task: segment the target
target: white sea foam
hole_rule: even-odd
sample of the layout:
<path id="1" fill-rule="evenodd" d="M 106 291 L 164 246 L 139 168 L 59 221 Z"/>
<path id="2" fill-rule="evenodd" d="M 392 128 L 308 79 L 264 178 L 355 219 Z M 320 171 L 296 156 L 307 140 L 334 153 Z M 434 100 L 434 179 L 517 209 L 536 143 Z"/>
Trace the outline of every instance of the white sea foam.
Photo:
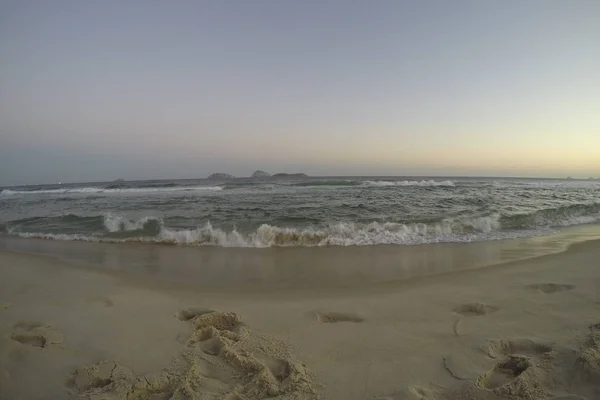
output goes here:
<path id="1" fill-rule="evenodd" d="M 115 216 L 107 216 L 103 222 L 108 232 L 119 232 L 141 230 L 150 222 L 158 223 L 158 234 L 150 236 L 138 236 L 119 238 L 108 236 L 95 236 L 16 232 L 9 230 L 9 234 L 25 237 L 59 240 L 66 240 L 114 242 L 152 242 L 185 245 L 204 245 L 226 247 L 318 246 L 357 246 L 391 244 L 416 244 L 446 242 L 461 242 L 494 238 L 489 234 L 496 234 L 500 228 L 499 217 L 495 216 L 466 219 L 449 219 L 433 224 L 425 224 L 379 223 L 375 222 L 367 224 L 345 223 L 337 223 L 318 228 L 314 227 L 300 228 L 281 227 L 264 224 L 249 234 L 243 234 L 236 230 L 228 231 L 213 227 L 209 222 L 194 229 L 173 229 L 165 227 L 159 218 L 149 217 L 133 220 Z M 506 233 L 497 237 L 506 237 Z"/>
<path id="2" fill-rule="evenodd" d="M 581 215 L 567 214 L 561 211 L 557 213 L 552 212 L 517 215 L 502 218 L 499 214 L 478 217 L 448 218 L 438 222 L 426 223 L 410 223 L 384 222 L 360 223 L 342 222 L 306 227 L 282 227 L 266 224 L 261 225 L 255 231 L 244 233 L 237 230 L 226 230 L 215 227 L 209 222 L 194 229 L 177 229 L 165 226 L 163 220 L 154 216 L 148 216 L 136 219 L 110 214 L 103 217 L 104 233 L 73 234 L 22 232 L 17 226 L 6 229 L 9 235 L 33 238 L 103 242 L 143 242 L 198 246 L 243 247 L 306 246 L 358 246 L 391 244 L 406 245 L 446 242 L 466 242 L 480 240 L 488 240 L 535 235 L 548 232 L 551 227 L 576 225 L 596 222 L 600 221 L 600 213 L 596 212 Z"/>
<path id="3" fill-rule="evenodd" d="M 555 220 L 552 225 L 557 226 L 569 226 L 594 223 L 600 221 L 600 214 L 596 214 L 594 215 L 583 215 L 566 217 L 564 218 Z"/>
<path id="4" fill-rule="evenodd" d="M 0 196 L 29 195 L 52 194 L 113 194 L 142 193 L 165 192 L 199 191 L 218 191 L 224 188 L 220 186 L 181 186 L 177 187 L 166 187 L 144 188 L 123 188 L 107 189 L 94 187 L 74 188 L 54 189 L 31 191 L 23 191 L 6 189 L 0 192 Z"/>
<path id="5" fill-rule="evenodd" d="M 56 234 L 50 233 L 28 232 L 8 232 L 12 235 L 24 238 L 43 239 L 51 240 L 72 241 L 76 241 L 99 242 L 103 241 L 112 242 L 118 242 L 115 240 L 104 240 L 99 237 L 90 236 L 74 234 Z"/>
<path id="6" fill-rule="evenodd" d="M 514 180 L 496 180 L 492 182 L 492 186 L 501 187 L 528 187 L 544 189 L 563 188 L 589 188 L 596 189 L 600 187 L 600 181 L 596 180 L 572 180 L 568 181 L 554 180 L 547 180 L 541 181 L 512 179 Z"/>
<path id="7" fill-rule="evenodd" d="M 413 181 L 409 180 L 401 181 L 381 181 L 383 180 L 374 181 L 366 180 L 368 181 L 363 181 L 362 185 L 369 186 L 379 187 L 398 186 L 412 186 L 435 187 L 451 187 L 455 186 L 455 182 L 449 180 L 441 181 L 429 180 Z"/>
<path id="8" fill-rule="evenodd" d="M 143 217 L 137 220 L 133 219 L 129 219 L 123 216 L 108 214 L 104 219 L 104 226 L 108 232 L 118 232 L 140 230 L 144 228 L 147 224 L 151 222 L 155 222 L 160 225 L 162 225 L 162 220 L 159 218 L 150 216 L 148 217 Z"/>

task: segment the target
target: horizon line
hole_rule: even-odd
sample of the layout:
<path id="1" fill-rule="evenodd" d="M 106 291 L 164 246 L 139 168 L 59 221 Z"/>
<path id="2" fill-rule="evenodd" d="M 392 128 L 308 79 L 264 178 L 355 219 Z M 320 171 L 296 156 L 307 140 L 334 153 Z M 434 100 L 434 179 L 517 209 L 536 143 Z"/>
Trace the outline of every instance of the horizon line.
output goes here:
<path id="1" fill-rule="evenodd" d="M 528 176 L 495 176 L 461 175 L 309 175 L 305 174 L 309 178 L 404 178 L 441 178 L 446 179 L 450 178 L 461 179 L 524 179 L 537 180 L 557 180 L 592 181 L 600 180 L 600 176 L 596 177 L 580 178 L 568 176 L 566 177 L 550 177 Z M 164 181 L 180 181 L 209 180 L 208 176 L 201 178 L 171 178 L 149 179 L 127 179 L 119 178 L 111 180 L 86 181 L 68 182 L 62 182 L 23 184 L 0 186 L 2 188 L 21 187 L 47 185 L 66 185 L 89 184 L 100 183 L 127 182 Z M 250 176 L 234 176 L 231 178 L 225 179 L 222 181 L 238 179 L 254 179 Z M 300 173 L 288 173 L 291 175 Z M 260 181 L 260 178 L 255 179 Z"/>

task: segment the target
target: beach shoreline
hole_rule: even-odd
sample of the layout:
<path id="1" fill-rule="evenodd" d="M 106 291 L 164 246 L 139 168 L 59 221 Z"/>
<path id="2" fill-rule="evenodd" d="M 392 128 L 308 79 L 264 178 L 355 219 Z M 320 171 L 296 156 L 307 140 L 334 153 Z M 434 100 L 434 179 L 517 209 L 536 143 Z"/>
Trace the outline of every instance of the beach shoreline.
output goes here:
<path id="1" fill-rule="evenodd" d="M 600 224 L 588 224 L 555 230 L 552 235 L 491 241 L 459 243 L 437 243 L 407 246 L 388 245 L 370 246 L 281 247 L 263 248 L 227 248 L 211 246 L 181 246 L 141 243 L 96 243 L 22 238 L 0 235 L 0 249 L 35 255 L 44 255 L 76 265 L 134 275 L 138 278 L 187 284 L 208 291 L 272 292 L 297 290 L 308 291 L 318 288 L 325 289 L 348 287 L 363 288 L 367 285 L 385 284 L 416 278 L 494 266 L 564 252 L 573 244 L 600 239 Z"/>
<path id="2" fill-rule="evenodd" d="M 273 288 L 269 291 L 205 290 L 191 282 L 186 285 L 153 276 L 87 266 L 50 257 L 0 251 L 0 341 L 0 398 L 143 398 L 150 395 L 186 398 L 222 398 L 228 393 L 236 398 L 409 399 L 542 399 L 575 394 L 589 400 L 600 397 L 600 375 L 595 338 L 600 312 L 600 240 L 573 244 L 564 252 L 483 268 L 465 269 L 407 279 L 331 287 Z M 119 371 L 105 376 L 106 370 Z"/>

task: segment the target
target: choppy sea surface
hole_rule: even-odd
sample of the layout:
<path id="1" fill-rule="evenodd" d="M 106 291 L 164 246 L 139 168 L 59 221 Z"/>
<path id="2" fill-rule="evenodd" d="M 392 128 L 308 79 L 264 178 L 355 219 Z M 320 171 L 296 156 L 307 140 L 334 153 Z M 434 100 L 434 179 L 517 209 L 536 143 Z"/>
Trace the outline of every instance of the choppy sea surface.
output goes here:
<path id="1" fill-rule="evenodd" d="M 110 242 L 141 242 L 205 246 L 239 247 L 304 246 L 360 246 L 384 244 L 404 245 L 447 242 L 464 242 L 547 235 L 560 227 L 600 222 L 600 181 L 519 179 L 493 178 L 334 177 L 287 180 L 270 180 L 235 179 L 224 181 L 194 180 L 112 182 L 11 187 L 0 189 L 0 235 L 47 239 Z"/>

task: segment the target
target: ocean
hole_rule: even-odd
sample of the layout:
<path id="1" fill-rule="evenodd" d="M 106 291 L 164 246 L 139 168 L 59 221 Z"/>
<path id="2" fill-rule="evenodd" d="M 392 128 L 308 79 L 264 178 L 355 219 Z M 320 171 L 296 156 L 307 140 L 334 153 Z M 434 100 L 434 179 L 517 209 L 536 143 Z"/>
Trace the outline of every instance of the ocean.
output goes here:
<path id="1" fill-rule="evenodd" d="M 190 246 L 241 247 L 287 247 L 401 245 L 484 241 L 549 235 L 562 227 L 600 222 L 600 181 L 488 178 L 324 177 L 280 180 L 275 179 L 187 180 L 121 181 L 98 183 L 41 185 L 3 188 L 0 192 L 0 235 L 53 240 L 121 243 L 136 242 Z"/>

